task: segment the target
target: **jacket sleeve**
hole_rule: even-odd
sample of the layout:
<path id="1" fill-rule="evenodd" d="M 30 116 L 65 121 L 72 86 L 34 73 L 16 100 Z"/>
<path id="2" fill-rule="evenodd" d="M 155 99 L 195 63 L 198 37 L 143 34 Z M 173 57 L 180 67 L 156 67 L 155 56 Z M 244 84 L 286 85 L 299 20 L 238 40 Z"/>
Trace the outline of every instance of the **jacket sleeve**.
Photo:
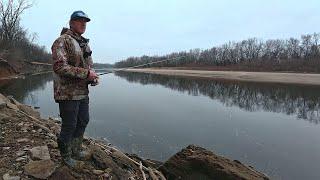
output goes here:
<path id="1" fill-rule="evenodd" d="M 86 79 L 88 76 L 89 70 L 84 68 L 76 67 L 73 66 L 68 64 L 68 58 L 67 54 L 64 40 L 62 38 L 58 38 L 53 44 L 51 50 L 52 48 L 53 67 L 53 71 L 57 74 L 61 76 L 69 77 L 74 78 Z"/>

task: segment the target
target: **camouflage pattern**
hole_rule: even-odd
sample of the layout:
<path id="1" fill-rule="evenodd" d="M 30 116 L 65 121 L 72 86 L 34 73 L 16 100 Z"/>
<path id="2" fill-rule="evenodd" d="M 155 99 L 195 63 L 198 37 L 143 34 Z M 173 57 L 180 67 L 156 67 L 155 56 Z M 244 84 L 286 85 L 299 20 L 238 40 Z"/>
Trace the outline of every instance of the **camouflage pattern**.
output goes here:
<path id="1" fill-rule="evenodd" d="M 89 92 L 88 87 L 89 82 L 87 78 L 89 71 L 92 67 L 93 64 L 91 56 L 91 52 L 90 48 L 88 44 L 89 40 L 82 37 L 83 36 L 78 35 L 71 30 L 64 28 L 61 33 L 61 36 L 57 39 L 55 41 L 52 46 L 53 69 L 54 71 L 54 98 L 56 101 L 61 100 L 80 100 L 88 97 Z"/>

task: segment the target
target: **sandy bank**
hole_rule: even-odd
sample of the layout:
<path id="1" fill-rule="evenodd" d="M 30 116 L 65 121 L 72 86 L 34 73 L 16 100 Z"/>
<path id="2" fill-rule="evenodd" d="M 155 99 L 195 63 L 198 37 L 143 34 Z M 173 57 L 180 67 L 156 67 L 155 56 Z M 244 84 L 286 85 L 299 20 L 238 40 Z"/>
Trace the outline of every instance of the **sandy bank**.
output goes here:
<path id="1" fill-rule="evenodd" d="M 250 72 L 228 71 L 213 71 L 191 70 L 185 70 L 163 69 L 157 69 L 148 68 L 144 69 L 129 69 L 125 71 L 138 72 L 157 74 L 178 76 L 197 77 L 214 79 L 235 80 L 240 81 L 255 82 L 278 83 L 290 84 L 311 85 L 320 85 L 320 74 L 315 74 L 293 73 L 288 73 L 256 72 Z"/>

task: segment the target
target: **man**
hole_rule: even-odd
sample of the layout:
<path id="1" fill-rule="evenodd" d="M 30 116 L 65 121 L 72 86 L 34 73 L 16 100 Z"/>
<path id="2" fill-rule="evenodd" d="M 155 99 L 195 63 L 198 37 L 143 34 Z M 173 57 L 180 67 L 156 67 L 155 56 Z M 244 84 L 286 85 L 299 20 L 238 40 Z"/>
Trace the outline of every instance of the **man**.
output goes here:
<path id="1" fill-rule="evenodd" d="M 63 162 L 70 167 L 75 168 L 79 167 L 83 162 L 79 161 L 88 156 L 87 152 L 81 150 L 84 131 L 89 121 L 89 110 L 88 83 L 94 86 L 98 84 L 98 76 L 92 68 L 93 64 L 91 56 L 92 52 L 88 44 L 89 40 L 81 36 L 86 31 L 86 23 L 90 21 L 89 17 L 82 11 L 76 11 L 72 13 L 69 23 L 70 29 L 64 28 L 61 33 L 60 37 L 56 39 L 52 46 L 52 52 L 54 76 L 54 99 L 59 105 L 60 115 L 62 119 L 61 132 L 58 138 L 58 145 Z"/>

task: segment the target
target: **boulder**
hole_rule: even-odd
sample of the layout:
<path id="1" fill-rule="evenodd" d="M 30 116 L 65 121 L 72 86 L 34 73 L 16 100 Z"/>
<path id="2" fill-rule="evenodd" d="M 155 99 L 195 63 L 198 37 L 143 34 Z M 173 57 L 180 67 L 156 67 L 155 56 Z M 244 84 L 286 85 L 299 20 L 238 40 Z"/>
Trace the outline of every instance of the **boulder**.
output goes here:
<path id="1" fill-rule="evenodd" d="M 188 147 L 183 149 L 179 152 L 173 156 L 158 169 L 165 175 L 167 179 L 201 179 L 205 180 L 214 179 L 235 180 L 233 179 L 252 180 L 268 180 L 269 178 L 265 175 L 253 169 L 242 164 L 238 160 L 233 161 L 223 157 L 217 155 L 212 152 L 200 147 L 193 145 L 189 145 Z"/>
<path id="2" fill-rule="evenodd" d="M 71 170 L 67 167 L 66 166 L 62 166 L 62 167 L 56 170 L 48 179 L 51 180 L 75 180 L 77 179 L 73 177 L 72 174 Z"/>
<path id="3" fill-rule="evenodd" d="M 24 170 L 25 174 L 40 179 L 46 179 L 50 176 L 51 176 L 53 172 L 54 172 L 56 167 L 55 166 L 54 162 L 50 160 L 41 160 L 39 161 L 32 161 L 25 165 Z"/>
<path id="4" fill-rule="evenodd" d="M 31 154 L 31 158 L 34 160 L 46 160 L 50 159 L 50 156 L 49 151 L 47 146 L 36 146 L 38 147 L 33 147 L 33 148 L 29 150 Z"/>

